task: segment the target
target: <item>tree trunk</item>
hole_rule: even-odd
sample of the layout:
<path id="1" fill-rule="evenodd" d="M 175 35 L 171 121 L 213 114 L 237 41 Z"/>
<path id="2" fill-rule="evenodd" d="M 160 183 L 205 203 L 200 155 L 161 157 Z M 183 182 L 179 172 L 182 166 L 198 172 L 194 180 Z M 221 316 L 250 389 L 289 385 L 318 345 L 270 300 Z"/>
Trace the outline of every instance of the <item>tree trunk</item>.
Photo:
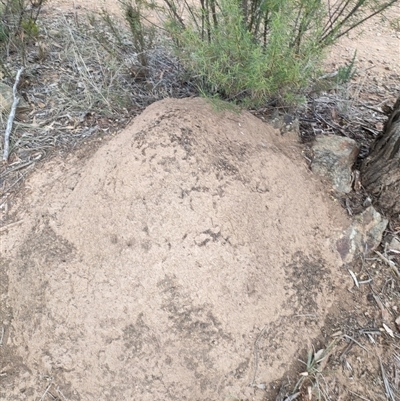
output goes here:
<path id="1" fill-rule="evenodd" d="M 385 125 L 384 132 L 377 140 L 372 149 L 370 154 L 365 160 L 361 168 L 362 183 L 367 192 L 375 198 L 377 207 L 385 212 L 388 216 L 396 219 L 400 219 L 400 97 L 393 107 L 393 111 Z"/>

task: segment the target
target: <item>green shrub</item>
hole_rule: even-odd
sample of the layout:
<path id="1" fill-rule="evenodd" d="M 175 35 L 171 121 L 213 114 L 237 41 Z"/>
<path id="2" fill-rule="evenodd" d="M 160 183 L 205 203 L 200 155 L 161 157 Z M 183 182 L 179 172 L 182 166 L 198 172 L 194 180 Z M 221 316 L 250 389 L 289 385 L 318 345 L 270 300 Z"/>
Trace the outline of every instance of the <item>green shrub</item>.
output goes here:
<path id="1" fill-rule="evenodd" d="M 183 64 L 197 81 L 202 91 L 211 94 L 218 94 L 222 97 L 252 106 L 256 106 L 272 98 L 287 103 L 295 103 L 301 100 L 311 80 L 319 70 L 326 49 L 338 39 L 374 15 L 378 14 L 400 0 L 339 0 L 332 3 L 318 0 L 200 0 L 197 7 L 185 0 L 164 0 L 167 19 L 164 27 L 172 38 L 177 53 Z"/>
<path id="2" fill-rule="evenodd" d="M 257 106 L 269 98 L 277 98 L 289 103 L 296 102 L 318 66 L 318 61 L 321 57 L 322 49 L 314 37 L 303 35 L 302 40 L 297 40 L 290 29 L 290 24 L 294 19 L 296 10 L 274 4 L 273 14 L 268 16 L 268 31 L 264 36 L 260 30 L 260 22 L 253 20 L 243 12 L 243 6 L 235 0 L 221 0 L 213 13 L 214 23 L 208 20 L 207 10 L 201 10 L 200 14 L 195 14 L 195 10 L 191 11 L 192 20 L 187 24 L 179 23 L 173 14 L 167 25 L 167 29 L 174 41 L 180 59 L 186 68 L 197 78 L 202 89 L 209 93 L 218 93 L 224 98 L 240 102 L 252 106 Z M 315 30 L 322 29 L 321 22 L 317 20 Z"/>

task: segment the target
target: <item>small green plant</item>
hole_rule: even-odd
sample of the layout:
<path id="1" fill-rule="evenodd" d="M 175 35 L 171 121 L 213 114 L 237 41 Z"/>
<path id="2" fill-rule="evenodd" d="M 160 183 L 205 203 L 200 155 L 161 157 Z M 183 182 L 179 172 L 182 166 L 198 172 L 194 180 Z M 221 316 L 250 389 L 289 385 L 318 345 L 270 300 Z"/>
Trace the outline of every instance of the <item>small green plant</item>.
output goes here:
<path id="1" fill-rule="evenodd" d="M 396 32 L 400 32 L 400 17 L 399 17 L 392 19 L 390 22 L 390 27 L 396 31 Z"/>
<path id="2" fill-rule="evenodd" d="M 314 392 L 317 400 L 327 399 L 322 388 L 321 383 L 322 376 L 323 372 L 322 363 L 327 360 L 327 359 L 337 344 L 337 340 L 335 340 L 330 343 L 326 349 L 321 349 L 316 352 L 313 350 L 308 351 L 307 362 L 300 361 L 306 366 L 306 370 L 300 374 L 300 378 L 296 384 L 294 391 L 295 392 L 304 390 L 307 387 L 308 392 Z"/>
<path id="3" fill-rule="evenodd" d="M 94 37 L 104 49 L 114 57 L 127 58 L 132 58 L 132 50 L 135 54 L 137 60 L 132 60 L 132 76 L 139 77 L 145 77 L 149 65 L 148 52 L 154 48 L 155 34 L 155 27 L 150 24 L 146 23 L 147 17 L 146 11 L 152 9 L 151 5 L 141 0 L 130 1 L 126 0 L 118 0 L 120 4 L 130 32 L 129 38 L 127 38 L 125 29 L 121 29 L 119 22 L 113 19 L 111 15 L 104 9 L 100 12 L 100 22 L 95 14 L 89 15 L 89 21 L 93 29 L 92 33 Z"/>
<path id="4" fill-rule="evenodd" d="M 124 0 L 120 0 L 125 16 L 125 18 L 129 25 L 132 36 L 133 44 L 134 48 L 137 53 L 140 64 L 144 67 L 148 67 L 147 51 L 153 47 L 155 32 L 153 26 L 146 26 L 144 22 L 144 14 L 143 16 L 144 3 L 140 1 L 128 2 Z"/>
<path id="5" fill-rule="evenodd" d="M 7 36 L 16 35 L 21 33 L 21 29 L 25 34 L 35 36 L 38 34 L 38 29 L 37 20 L 43 5 L 48 0 L 25 1 L 27 0 L 0 0 L 0 24 L 1 30 L 7 34 Z"/>
<path id="6" fill-rule="evenodd" d="M 30 40 L 39 38 L 39 26 L 37 21 L 43 5 L 47 0 L 0 0 L 0 51 L 5 51 L 9 52 L 10 48 L 20 53 L 24 64 L 25 62 L 26 45 Z"/>
<path id="7" fill-rule="evenodd" d="M 26 35 L 30 38 L 37 38 L 39 34 L 39 27 L 35 20 L 32 19 L 32 18 L 28 18 L 21 21 L 21 28 Z"/>
<path id="8" fill-rule="evenodd" d="M 0 43 L 5 43 L 8 37 L 7 31 L 6 27 L 2 21 L 0 19 Z"/>
<path id="9" fill-rule="evenodd" d="M 356 56 L 356 51 L 355 51 L 351 61 L 343 66 L 340 66 L 336 77 L 336 83 L 339 85 L 347 83 L 353 78 L 356 72 L 355 66 Z"/>

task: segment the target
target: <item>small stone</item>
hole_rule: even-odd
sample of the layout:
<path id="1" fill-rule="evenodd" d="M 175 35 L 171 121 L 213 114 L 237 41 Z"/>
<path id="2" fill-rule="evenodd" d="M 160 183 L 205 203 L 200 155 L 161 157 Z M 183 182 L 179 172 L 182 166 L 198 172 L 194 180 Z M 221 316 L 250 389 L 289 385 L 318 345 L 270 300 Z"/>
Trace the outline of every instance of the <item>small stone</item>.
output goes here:
<path id="1" fill-rule="evenodd" d="M 358 155 L 359 149 L 356 142 L 349 138 L 332 135 L 325 135 L 317 138 L 313 146 L 314 155 L 311 167 L 313 172 L 329 180 L 335 190 L 340 193 L 349 193 L 352 189 L 352 167 Z"/>
<path id="2" fill-rule="evenodd" d="M 0 84 L 0 113 L 8 112 L 10 109 L 13 101 L 12 90 L 8 85 L 1 83 Z"/>
<path id="3" fill-rule="evenodd" d="M 380 244 L 382 240 L 382 236 L 388 224 L 388 220 L 383 217 L 371 206 L 362 213 L 356 216 L 351 226 L 347 229 L 343 235 L 337 242 L 337 249 L 342 259 L 346 263 L 350 263 L 361 254 L 369 253 L 377 248 Z"/>
<path id="4" fill-rule="evenodd" d="M 13 89 L 9 86 L 5 84 L 0 82 L 0 114 L 8 115 L 11 109 L 13 102 Z M 17 107 L 17 112 L 27 111 L 29 108 L 26 102 L 22 99 L 20 95 L 17 96 L 21 99 L 20 100 Z"/>

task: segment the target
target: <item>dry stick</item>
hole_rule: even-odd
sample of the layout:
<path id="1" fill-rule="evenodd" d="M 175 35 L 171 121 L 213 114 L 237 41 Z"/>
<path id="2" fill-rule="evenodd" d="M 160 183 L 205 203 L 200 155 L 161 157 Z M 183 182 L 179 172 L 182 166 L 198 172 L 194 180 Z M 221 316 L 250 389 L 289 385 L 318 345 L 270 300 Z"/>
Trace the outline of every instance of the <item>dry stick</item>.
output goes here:
<path id="1" fill-rule="evenodd" d="M 285 397 L 285 401 L 293 401 L 297 399 L 300 395 L 302 393 L 298 392 L 295 392 L 297 393 L 293 394 L 290 396 L 286 398 Z"/>
<path id="2" fill-rule="evenodd" d="M 361 399 L 365 400 L 366 401 L 371 401 L 371 400 L 364 397 L 352 391 L 348 390 L 350 393 L 360 398 Z"/>
<path id="3" fill-rule="evenodd" d="M 382 377 L 383 379 L 386 396 L 387 400 L 394 401 L 395 401 L 395 399 L 388 379 L 385 372 L 380 356 L 379 358 L 378 356 L 380 365 Z"/>
<path id="4" fill-rule="evenodd" d="M 37 161 L 35 160 L 31 160 L 27 162 L 19 165 L 15 167 L 11 168 L 10 169 L 5 171 L 4 173 L 0 174 L 0 178 L 2 178 L 15 171 L 19 170 L 28 166 Z"/>
<path id="5" fill-rule="evenodd" d="M 4 144 L 3 161 L 7 162 L 8 161 L 9 151 L 9 140 L 13 123 L 14 117 L 15 117 L 16 109 L 20 99 L 17 96 L 17 87 L 20 79 L 21 73 L 22 73 L 24 68 L 22 66 L 17 73 L 15 81 L 13 88 L 13 101 L 11 109 L 8 120 L 4 138 Z"/>
<path id="6" fill-rule="evenodd" d="M 376 254 L 385 262 L 392 268 L 398 277 L 400 277 L 400 273 L 395 263 L 387 258 L 382 254 L 378 251 L 375 251 Z"/>
<path id="7" fill-rule="evenodd" d="M 40 401 L 43 401 L 45 399 L 46 395 L 50 389 L 53 383 L 52 384 L 52 380 L 50 383 L 43 394 L 40 399 Z"/>
<path id="8" fill-rule="evenodd" d="M 24 175 L 23 173 L 12 185 L 7 188 L 7 191 L 10 191 L 17 183 L 23 179 L 24 179 L 26 174 Z"/>
<path id="9" fill-rule="evenodd" d="M 14 222 L 4 226 L 0 228 L 0 233 L 9 229 L 23 222 L 23 220 L 19 220 L 19 221 Z M 0 340 L 0 344 L 1 346 L 1 342 Z"/>
<path id="10" fill-rule="evenodd" d="M 255 387 L 255 383 L 258 367 L 258 344 L 264 333 L 267 327 L 267 325 L 266 324 L 258 336 L 254 344 L 254 371 L 252 383 L 250 383 L 251 388 L 252 387 Z"/>
<path id="11" fill-rule="evenodd" d="M 369 352 L 367 348 L 366 348 L 352 337 L 347 335 L 343 335 L 343 338 L 346 338 L 352 341 L 367 352 L 368 354 Z"/>
<path id="12" fill-rule="evenodd" d="M 59 388 L 59 386 L 57 386 L 56 391 L 56 392 L 62 396 L 65 401 L 67 401 L 66 397 L 64 395 Z"/>

